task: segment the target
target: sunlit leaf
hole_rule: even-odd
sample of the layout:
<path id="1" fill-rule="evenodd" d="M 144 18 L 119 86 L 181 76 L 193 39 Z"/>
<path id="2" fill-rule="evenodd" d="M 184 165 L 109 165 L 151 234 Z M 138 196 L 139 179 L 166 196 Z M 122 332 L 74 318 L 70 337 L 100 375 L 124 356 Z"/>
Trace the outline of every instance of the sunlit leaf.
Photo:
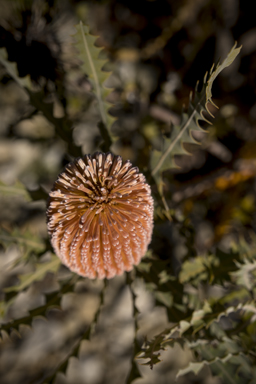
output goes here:
<path id="1" fill-rule="evenodd" d="M 243 264 L 236 262 L 238 269 L 237 271 L 231 273 L 232 278 L 233 277 L 237 284 L 244 286 L 249 290 L 256 286 L 256 276 L 254 272 L 255 272 L 256 268 L 256 259 L 252 262 L 249 261 L 245 259 Z"/>

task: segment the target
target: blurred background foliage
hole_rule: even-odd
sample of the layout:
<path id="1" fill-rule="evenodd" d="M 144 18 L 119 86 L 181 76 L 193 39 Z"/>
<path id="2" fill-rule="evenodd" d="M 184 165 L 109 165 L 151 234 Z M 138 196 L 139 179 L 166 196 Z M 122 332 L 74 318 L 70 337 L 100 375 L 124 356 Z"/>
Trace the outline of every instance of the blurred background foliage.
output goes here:
<path id="1" fill-rule="evenodd" d="M 0 48 L 6 48 L 8 62 L 16 64 L 21 84 L 31 79 L 34 92 L 30 94 L 14 80 L 4 65 L 0 65 L 0 197 L 1 228 L 0 233 L 0 308 L 2 340 L 0 344 L 0 384 L 17 383 L 93 384 L 135 382 L 142 383 L 173 382 L 178 372 L 177 383 L 254 383 L 256 379 L 255 275 L 256 271 L 255 252 L 256 98 L 256 25 L 252 2 L 239 0 L 182 0 L 101 1 L 43 0 L 0 0 Z M 113 72 L 107 83 L 113 90 L 108 97 L 114 122 L 110 133 L 117 139 L 111 147 L 112 152 L 132 161 L 148 177 L 155 199 L 155 221 L 154 234 L 148 254 L 131 276 L 118 277 L 106 283 L 79 278 L 60 265 L 52 251 L 47 234 L 45 220 L 45 200 L 58 174 L 73 157 L 107 147 L 107 141 L 102 142 L 102 128 L 98 127 L 99 115 L 89 79 L 81 69 L 77 51 L 74 46 L 75 26 L 81 20 L 86 23 L 93 35 L 98 35 L 97 45 L 104 47 L 108 61 L 104 68 Z M 174 125 L 179 124 L 183 108 L 188 106 L 189 94 L 213 64 L 225 58 L 236 40 L 243 47 L 235 62 L 221 73 L 213 84 L 213 98 L 219 109 L 208 106 L 215 117 L 207 133 L 197 131 L 194 136 L 202 145 L 184 144 L 193 156 L 175 156 L 180 168 L 164 172 L 163 192 L 168 209 L 162 203 L 148 169 L 152 147 L 161 150 L 162 136 L 169 138 Z M 143 362 L 152 366 L 161 359 L 152 371 Z M 133 360 L 139 354 L 147 360 Z"/>

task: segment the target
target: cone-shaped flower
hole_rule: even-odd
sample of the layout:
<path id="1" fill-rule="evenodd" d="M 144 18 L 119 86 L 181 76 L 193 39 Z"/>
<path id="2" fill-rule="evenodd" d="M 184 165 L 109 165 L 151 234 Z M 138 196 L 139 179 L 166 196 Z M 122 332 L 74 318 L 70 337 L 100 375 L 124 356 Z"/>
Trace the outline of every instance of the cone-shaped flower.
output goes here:
<path id="1" fill-rule="evenodd" d="M 96 153 L 75 160 L 66 166 L 65 171 L 59 175 L 50 194 L 47 212 L 47 223 L 52 245 L 56 253 L 63 263 L 71 270 L 83 276 L 91 278 L 110 278 L 132 269 L 134 264 L 138 264 L 144 255 L 151 240 L 153 225 L 153 201 L 150 187 L 145 181 L 145 177 L 128 161 L 123 162 L 122 158 L 109 153 Z"/>

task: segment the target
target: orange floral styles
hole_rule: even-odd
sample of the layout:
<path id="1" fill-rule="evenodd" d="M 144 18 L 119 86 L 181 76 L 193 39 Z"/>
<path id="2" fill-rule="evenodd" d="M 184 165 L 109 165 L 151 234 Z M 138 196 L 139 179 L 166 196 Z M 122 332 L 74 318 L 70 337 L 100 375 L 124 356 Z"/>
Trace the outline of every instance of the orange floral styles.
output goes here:
<path id="1" fill-rule="evenodd" d="M 138 264 L 144 255 L 151 240 L 153 225 L 153 200 L 150 187 L 145 181 L 144 175 L 140 173 L 137 167 L 133 167 L 129 160 L 123 162 L 122 158 L 109 153 L 97 153 L 76 159 L 67 165 L 65 171 L 59 175 L 49 196 L 47 214 L 47 223 L 52 245 L 57 255 L 66 266 L 72 271 L 89 278 L 110 278 L 132 269 L 134 265 Z"/>

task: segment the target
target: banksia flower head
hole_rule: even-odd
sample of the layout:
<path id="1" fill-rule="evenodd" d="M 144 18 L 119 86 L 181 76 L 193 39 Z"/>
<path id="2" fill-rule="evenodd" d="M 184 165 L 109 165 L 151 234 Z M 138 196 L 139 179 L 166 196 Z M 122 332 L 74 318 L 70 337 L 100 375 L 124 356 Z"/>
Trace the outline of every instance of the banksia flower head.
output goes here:
<path id="1" fill-rule="evenodd" d="M 138 264 L 144 255 L 151 240 L 153 225 L 153 202 L 150 186 L 145 182 L 145 178 L 139 171 L 137 167 L 133 167 L 129 160 L 124 162 L 120 156 L 116 156 L 110 153 L 97 153 L 76 159 L 71 163 L 67 165 L 65 171 L 60 174 L 52 190 L 48 201 L 47 218 L 48 231 L 51 237 L 52 245 L 57 255 L 69 269 L 83 276 L 91 278 L 110 278 L 132 269 L 134 264 Z"/>

